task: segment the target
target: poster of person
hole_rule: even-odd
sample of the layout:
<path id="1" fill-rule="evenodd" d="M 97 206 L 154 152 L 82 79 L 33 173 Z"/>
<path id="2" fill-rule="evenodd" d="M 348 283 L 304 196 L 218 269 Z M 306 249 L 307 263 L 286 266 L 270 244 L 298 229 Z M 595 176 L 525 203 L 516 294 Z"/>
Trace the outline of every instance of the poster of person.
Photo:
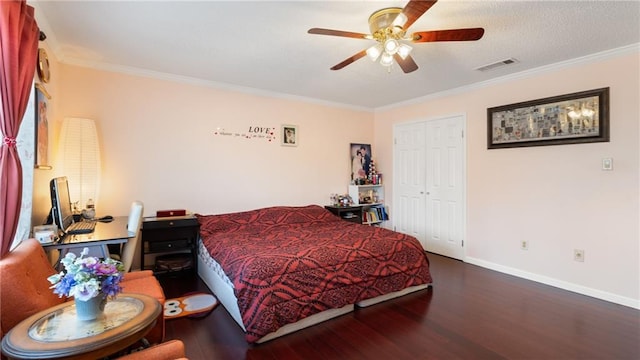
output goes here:
<path id="1" fill-rule="evenodd" d="M 371 162 L 372 155 L 371 148 L 371 144 L 359 144 L 351 143 L 350 146 L 351 170 L 351 179 L 353 184 L 364 184 L 364 182 L 367 178 L 367 176 Z"/>
<path id="2" fill-rule="evenodd" d="M 36 86 L 35 93 L 35 126 L 36 142 L 35 157 L 35 166 L 48 166 L 48 120 L 47 115 L 48 95 L 44 89 L 39 86 Z"/>

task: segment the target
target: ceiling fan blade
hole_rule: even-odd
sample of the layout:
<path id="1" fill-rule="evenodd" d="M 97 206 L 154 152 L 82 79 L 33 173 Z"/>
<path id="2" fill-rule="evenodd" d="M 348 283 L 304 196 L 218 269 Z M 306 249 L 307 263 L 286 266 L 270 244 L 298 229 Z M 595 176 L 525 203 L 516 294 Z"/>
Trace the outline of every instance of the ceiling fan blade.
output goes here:
<path id="1" fill-rule="evenodd" d="M 454 41 L 470 41 L 479 40 L 484 35 L 484 28 L 467 28 L 465 29 L 442 30 L 434 31 L 425 31 L 412 33 L 412 41 L 416 43 L 425 42 Z"/>
<path id="2" fill-rule="evenodd" d="M 331 70 L 339 70 L 359 59 L 365 56 L 366 54 L 366 50 L 362 50 L 362 51 L 357 53 L 338 64 L 332 67 L 331 66 Z"/>
<path id="3" fill-rule="evenodd" d="M 405 73 L 409 73 L 414 71 L 418 69 L 418 66 L 410 55 L 409 55 L 404 59 L 403 60 L 401 56 L 396 53 L 395 55 L 394 53 L 394 58 L 399 65 L 403 71 Z"/>
<path id="4" fill-rule="evenodd" d="M 436 0 L 411 0 L 404 8 L 402 12 L 407 18 L 407 22 L 403 25 L 403 29 L 406 30 L 431 7 L 438 1 Z"/>
<path id="5" fill-rule="evenodd" d="M 370 39 L 372 38 L 371 35 L 367 34 L 335 30 L 319 28 L 312 28 L 308 30 L 308 34 L 328 35 L 333 36 L 337 36 L 353 38 Z"/>

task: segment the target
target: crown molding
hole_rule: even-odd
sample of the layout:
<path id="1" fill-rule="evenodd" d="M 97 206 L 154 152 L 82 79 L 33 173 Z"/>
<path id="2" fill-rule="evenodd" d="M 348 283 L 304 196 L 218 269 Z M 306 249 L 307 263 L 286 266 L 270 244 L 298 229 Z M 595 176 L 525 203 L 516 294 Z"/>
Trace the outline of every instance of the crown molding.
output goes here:
<path id="1" fill-rule="evenodd" d="M 221 90 L 232 91 L 251 95 L 305 102 L 319 105 L 358 111 L 373 113 L 373 108 L 362 107 L 312 98 L 242 86 L 190 77 L 138 68 L 126 66 L 116 65 L 94 61 L 87 61 L 70 58 L 63 58 L 59 61 L 67 65 L 89 68 L 96 70 L 149 78 L 203 87 L 207 87 Z"/>
<path id="2" fill-rule="evenodd" d="M 410 105 L 413 105 L 440 98 L 456 95 L 483 88 L 512 81 L 539 76 L 543 74 L 580 65 L 589 64 L 632 54 L 636 53 L 640 53 L 640 43 L 636 43 L 630 45 L 600 52 L 580 57 L 527 70 L 480 82 L 475 83 L 452 89 L 443 91 L 420 97 L 385 106 L 376 108 L 375 107 L 374 112 L 380 112 Z"/>

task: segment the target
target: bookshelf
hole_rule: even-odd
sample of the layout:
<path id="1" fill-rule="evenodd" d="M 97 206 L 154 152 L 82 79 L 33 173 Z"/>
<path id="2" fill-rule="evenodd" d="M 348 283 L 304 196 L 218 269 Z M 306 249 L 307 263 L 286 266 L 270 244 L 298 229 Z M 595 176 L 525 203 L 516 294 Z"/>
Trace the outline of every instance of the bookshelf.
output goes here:
<path id="1" fill-rule="evenodd" d="M 380 184 L 374 185 L 349 185 L 348 193 L 353 201 L 353 205 L 361 207 L 361 224 L 377 225 L 389 219 L 388 213 L 384 201 L 384 186 Z"/>

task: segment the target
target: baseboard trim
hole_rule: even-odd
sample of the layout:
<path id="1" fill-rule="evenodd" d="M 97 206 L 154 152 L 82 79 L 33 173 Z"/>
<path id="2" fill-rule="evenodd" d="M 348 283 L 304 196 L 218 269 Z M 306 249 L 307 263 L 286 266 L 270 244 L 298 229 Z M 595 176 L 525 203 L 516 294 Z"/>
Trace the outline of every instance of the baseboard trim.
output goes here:
<path id="1" fill-rule="evenodd" d="M 603 291 L 541 275 L 524 271 L 519 269 L 506 266 L 483 260 L 467 256 L 465 262 L 485 268 L 507 274 L 559 288 L 584 295 L 636 309 L 640 309 L 640 300 L 630 298 Z"/>

